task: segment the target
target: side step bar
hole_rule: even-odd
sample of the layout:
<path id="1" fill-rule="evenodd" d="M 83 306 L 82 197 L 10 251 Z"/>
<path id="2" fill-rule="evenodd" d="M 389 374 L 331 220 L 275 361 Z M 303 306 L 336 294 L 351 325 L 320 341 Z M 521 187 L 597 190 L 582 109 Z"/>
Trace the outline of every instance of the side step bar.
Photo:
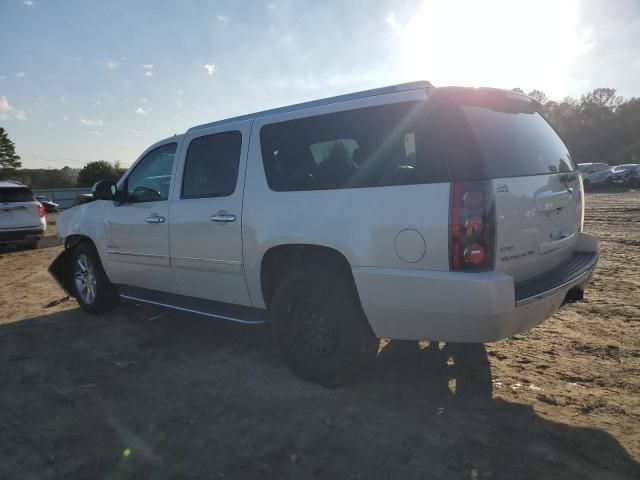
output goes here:
<path id="1" fill-rule="evenodd" d="M 117 285 L 120 298 L 124 301 L 132 303 L 143 303 L 193 314 L 230 321 L 243 324 L 263 324 L 268 322 L 268 313 L 267 309 L 262 309 L 212 301 L 203 299 L 124 285 Z"/>

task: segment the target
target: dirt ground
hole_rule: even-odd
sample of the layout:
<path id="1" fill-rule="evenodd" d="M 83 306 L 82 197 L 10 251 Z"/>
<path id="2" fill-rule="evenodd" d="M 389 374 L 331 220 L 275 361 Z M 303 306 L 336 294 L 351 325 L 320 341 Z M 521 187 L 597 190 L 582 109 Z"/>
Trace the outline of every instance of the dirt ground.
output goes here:
<path id="1" fill-rule="evenodd" d="M 586 230 L 599 236 L 602 254 L 598 270 L 584 302 L 566 307 L 543 325 L 526 334 L 485 346 L 390 341 L 379 355 L 374 367 L 349 385 L 331 390 L 301 381 L 288 371 L 272 345 L 268 327 L 243 326 L 132 305 L 123 305 L 107 316 L 90 316 L 79 310 L 73 300 L 61 301 L 63 295 L 45 269 L 62 248 L 49 236 L 36 251 L 0 250 L 0 479 L 101 478 L 398 479 L 411 478 L 464 479 L 515 478 L 640 478 L 640 191 L 588 194 Z"/>

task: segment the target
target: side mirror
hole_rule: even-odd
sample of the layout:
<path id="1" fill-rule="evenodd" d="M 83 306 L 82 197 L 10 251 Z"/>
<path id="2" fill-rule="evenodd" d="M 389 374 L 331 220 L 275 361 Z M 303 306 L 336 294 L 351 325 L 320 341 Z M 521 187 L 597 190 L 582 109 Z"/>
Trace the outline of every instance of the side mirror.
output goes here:
<path id="1" fill-rule="evenodd" d="M 92 188 L 92 194 L 95 199 L 102 200 L 114 200 L 117 189 L 115 182 L 108 180 L 103 180 L 95 183 Z"/>

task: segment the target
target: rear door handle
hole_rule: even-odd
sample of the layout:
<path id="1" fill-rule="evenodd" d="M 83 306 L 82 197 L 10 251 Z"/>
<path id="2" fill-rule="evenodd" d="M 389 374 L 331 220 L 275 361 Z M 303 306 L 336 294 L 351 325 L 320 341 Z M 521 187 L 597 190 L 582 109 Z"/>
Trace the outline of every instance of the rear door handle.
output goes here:
<path id="1" fill-rule="evenodd" d="M 236 215 L 232 214 L 224 213 L 219 213 L 221 214 L 212 215 L 210 218 L 211 221 L 216 222 L 234 222 L 236 219 Z"/>
<path id="2" fill-rule="evenodd" d="M 154 223 L 156 224 L 165 222 L 165 217 L 156 215 L 153 215 L 145 218 L 145 222 L 150 223 Z"/>

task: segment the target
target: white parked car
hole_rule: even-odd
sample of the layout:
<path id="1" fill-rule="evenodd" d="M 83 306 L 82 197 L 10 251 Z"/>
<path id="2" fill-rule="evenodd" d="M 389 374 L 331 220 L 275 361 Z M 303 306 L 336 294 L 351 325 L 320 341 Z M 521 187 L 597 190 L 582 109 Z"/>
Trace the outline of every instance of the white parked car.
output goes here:
<path id="1" fill-rule="evenodd" d="M 329 386 L 346 380 L 376 354 L 379 338 L 488 343 L 537 326 L 565 303 L 581 299 L 597 262 L 597 239 L 582 232 L 584 200 L 579 174 L 564 144 L 527 96 L 494 89 L 434 88 L 427 82 L 417 82 L 330 98 L 197 126 L 150 146 L 118 182 L 97 182 L 92 191 L 97 200 L 63 212 L 58 219 L 58 232 L 67 248 L 49 269 L 87 312 L 102 312 L 114 307 L 118 298 L 245 323 L 270 321 L 275 340 L 289 366 L 300 376 Z"/>
<path id="2" fill-rule="evenodd" d="M 46 220 L 45 207 L 37 201 L 29 187 L 19 182 L 11 181 L 0 181 L 0 244 L 12 244 L 26 248 L 36 248 L 46 229 Z"/>
<path id="3" fill-rule="evenodd" d="M 580 163 L 578 167 L 582 175 L 583 184 L 585 189 L 588 189 L 599 185 L 603 185 L 611 181 L 612 173 L 611 167 L 605 163 Z"/>

